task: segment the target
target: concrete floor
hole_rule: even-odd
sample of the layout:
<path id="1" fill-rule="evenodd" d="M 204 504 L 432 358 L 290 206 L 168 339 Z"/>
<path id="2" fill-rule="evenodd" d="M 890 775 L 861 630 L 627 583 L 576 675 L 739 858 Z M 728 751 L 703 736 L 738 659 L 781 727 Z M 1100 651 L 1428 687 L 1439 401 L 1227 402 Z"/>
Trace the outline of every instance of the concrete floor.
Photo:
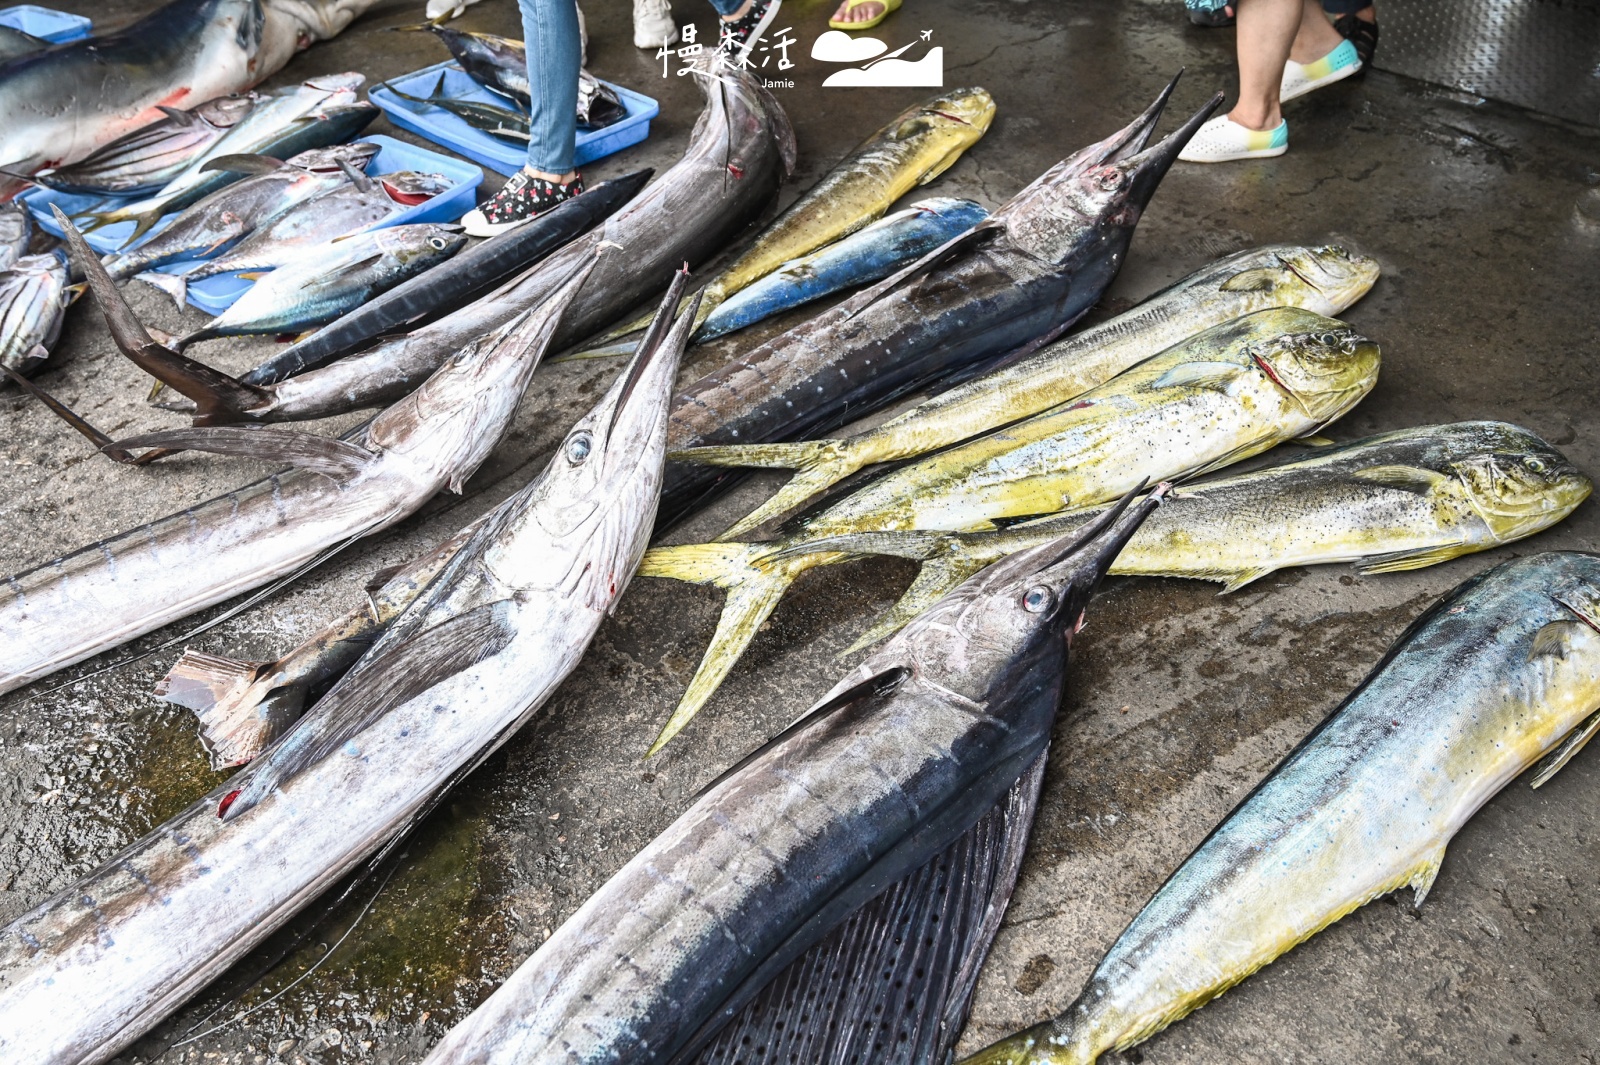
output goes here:
<path id="1" fill-rule="evenodd" d="M 871 560 L 810 574 L 781 607 L 715 701 L 658 760 L 638 760 L 684 686 L 713 628 L 720 596 L 708 589 L 641 579 L 549 709 L 459 789 L 413 839 L 373 902 L 370 885 L 320 923 L 298 921 L 302 944 L 258 983 L 252 962 L 214 989 L 118 1060 L 413 1063 L 716 774 L 825 691 L 844 668 L 832 659 L 910 580 L 908 563 Z M 1600 471 L 1600 415 L 1595 408 L 1600 236 L 1574 208 L 1600 181 L 1600 132 L 1376 73 L 1289 105 L 1294 148 L 1280 160 L 1212 168 L 1178 166 L 1155 198 L 1107 306 L 1123 307 L 1216 256 L 1260 241 L 1346 239 L 1383 261 L 1384 279 L 1347 318 L 1384 345 L 1384 374 L 1374 394 L 1331 432 L 1341 440 L 1403 426 L 1470 418 L 1512 419 L 1541 433 L 1591 473 Z M 1471 574 L 1514 553 L 1595 546 L 1600 509 L 1592 502 L 1535 542 L 1414 573 L 1364 579 L 1340 568 L 1289 571 L 1223 599 L 1209 585 L 1172 581 L 1112 581 L 1090 614 L 1023 878 L 983 978 L 964 1046 L 967 1050 L 1063 1008 L 1124 924 L 1203 836 L 1358 680 L 1424 605 Z M 1588 753 L 1540 792 L 1512 785 L 1459 835 L 1420 917 L 1405 898 L 1371 904 L 1126 1057 L 1139 1062 L 1595 1062 L 1600 1059 L 1600 755 Z M 1189 29 L 1175 0 L 1118 4 L 999 0 L 913 0 L 881 33 L 896 47 L 924 28 L 947 46 L 947 84 L 980 83 L 995 93 L 1000 114 L 988 137 L 929 191 L 999 203 L 1059 157 L 1122 124 L 1182 65 L 1176 112 L 1231 84 L 1231 32 Z M 0 920 L 22 913 L 215 785 L 186 714 L 148 695 L 178 649 L 51 691 L 99 662 L 0 701 Z M 41 409 L 8 393 L 0 401 L 0 571 L 16 571 L 259 475 L 249 463 L 192 456 L 139 472 L 103 462 Z M 466 490 L 337 560 L 273 600 L 189 642 L 214 653 L 270 658 L 357 601 L 367 575 L 431 544 L 527 481 L 614 366 L 588 363 L 542 369 L 512 434 Z M 824 0 L 787 0 L 784 19 L 802 43 L 795 88 L 777 90 L 799 131 L 800 163 L 790 198 L 922 90 L 820 90 L 822 69 L 803 55 L 822 26 Z M 172 423 L 141 402 L 148 383 L 112 349 L 97 310 L 76 306 L 44 384 L 116 436 Z M 677 157 L 699 108 L 693 88 L 632 48 L 622 0 L 589 2 L 592 69 L 662 99 L 662 114 L 645 145 L 587 169 L 592 179 Z M 377 81 L 443 58 L 431 37 L 380 32 L 420 17 L 420 2 L 386 5 L 298 58 L 276 81 L 353 67 Z M 718 531 L 773 485 L 751 480 L 676 537 Z M 255 363 L 269 342 L 204 344 L 195 354 L 235 372 Z M 518 35 L 513 4 L 486 0 L 461 25 Z M 106 22 L 147 9 L 144 0 L 55 0 Z M 133 284 L 138 312 L 169 330 L 181 323 L 165 297 Z M 188 631 L 177 626 L 134 644 L 143 653 Z M 750 341 L 737 338 L 705 352 L 702 369 Z M 709 11 L 692 0 L 676 7 L 709 30 Z M 247 1006 L 261 1007 L 237 1024 L 202 1034 Z"/>

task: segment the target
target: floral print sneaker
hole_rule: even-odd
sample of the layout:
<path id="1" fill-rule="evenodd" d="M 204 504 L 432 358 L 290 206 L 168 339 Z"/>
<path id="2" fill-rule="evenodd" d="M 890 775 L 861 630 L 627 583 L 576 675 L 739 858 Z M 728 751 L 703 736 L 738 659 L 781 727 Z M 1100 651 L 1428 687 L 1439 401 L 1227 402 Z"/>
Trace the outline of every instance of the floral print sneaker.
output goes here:
<path id="1" fill-rule="evenodd" d="M 721 35 L 718 48 L 735 66 L 747 65 L 749 54 L 759 39 L 775 18 L 781 6 L 781 0 L 754 0 L 746 14 L 733 22 L 721 21 Z"/>
<path id="2" fill-rule="evenodd" d="M 581 175 L 564 184 L 532 176 L 523 169 L 511 177 L 492 199 L 463 217 L 462 224 L 467 235 L 475 237 L 491 237 L 518 227 L 583 192 Z"/>

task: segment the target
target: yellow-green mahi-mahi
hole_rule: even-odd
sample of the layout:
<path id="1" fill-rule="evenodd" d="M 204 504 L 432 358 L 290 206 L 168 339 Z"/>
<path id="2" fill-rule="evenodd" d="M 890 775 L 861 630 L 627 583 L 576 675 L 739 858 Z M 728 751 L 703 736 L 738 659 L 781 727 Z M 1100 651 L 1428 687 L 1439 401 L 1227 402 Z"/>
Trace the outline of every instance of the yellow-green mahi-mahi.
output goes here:
<path id="1" fill-rule="evenodd" d="M 1184 577 L 1224 582 L 1226 593 L 1285 567 L 1355 561 L 1366 574 L 1417 569 L 1528 537 L 1560 521 L 1590 495 L 1594 484 L 1559 452 L 1530 431 L 1507 423 L 1479 421 L 1413 428 L 1382 434 L 1321 451 L 1313 456 L 1191 486 L 1171 494 L 1116 559 L 1111 574 Z M 885 532 L 833 537 L 808 547 L 862 554 L 884 554 L 925 560 L 919 576 L 897 605 L 850 649 L 868 646 L 904 625 L 964 579 L 999 558 L 1053 539 L 1096 518 L 1104 507 L 1050 517 L 990 533 Z"/>
<path id="2" fill-rule="evenodd" d="M 715 636 L 682 700 L 652 750 L 658 750 L 704 705 L 792 582 L 807 569 L 843 561 L 849 554 L 821 549 L 808 552 L 809 542 L 838 534 L 910 529 L 965 531 L 989 529 L 1000 519 L 1048 514 L 1105 503 L 1145 483 L 1202 473 L 1254 455 L 1288 439 L 1307 435 L 1343 415 L 1375 385 L 1380 359 L 1378 346 L 1340 323 L 1309 311 L 1288 308 L 1263 311 L 1206 331 L 1114 378 L 1075 402 L 890 473 L 798 523 L 790 535 L 774 543 L 716 543 L 656 548 L 646 553 L 640 574 L 715 585 L 730 590 Z"/>
<path id="3" fill-rule="evenodd" d="M 1330 924 L 1379 896 L 1409 885 L 1419 906 L 1437 875 L 1449 840 L 1485 802 L 1542 756 L 1546 760 L 1532 782 L 1537 788 L 1572 758 L 1600 724 L 1600 556 L 1561 552 L 1514 560 L 1466 582 L 1423 615 L 1349 698 L 1251 793 L 1170 878 L 1106 954 L 1077 1000 L 1056 1018 L 1001 1041 L 967 1059 L 966 1065 L 1088 1065 L 1110 1049 L 1127 1049 L 1196 1009 Z"/>
<path id="4" fill-rule="evenodd" d="M 1337 315 L 1368 292 L 1380 273 L 1377 261 L 1337 245 L 1313 247 L 1279 244 L 1237 252 L 1195 272 L 1115 318 L 1054 343 L 1017 362 L 936 395 L 881 425 L 846 438 L 798 442 L 701 447 L 672 453 L 673 460 L 721 465 L 796 469 L 796 475 L 785 487 L 723 534 L 723 539 L 741 536 L 867 465 L 914 457 L 955 444 L 1070 401 L 1142 361 L 1205 330 L 1253 312 L 1276 307 L 1298 307 L 1325 315 Z"/>

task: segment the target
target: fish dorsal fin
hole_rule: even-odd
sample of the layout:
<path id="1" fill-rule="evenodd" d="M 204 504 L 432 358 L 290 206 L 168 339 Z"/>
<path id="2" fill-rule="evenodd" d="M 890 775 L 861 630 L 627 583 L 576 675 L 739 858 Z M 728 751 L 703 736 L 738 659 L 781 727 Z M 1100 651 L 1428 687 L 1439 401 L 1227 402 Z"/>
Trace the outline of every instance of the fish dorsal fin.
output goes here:
<path id="1" fill-rule="evenodd" d="M 1456 543 L 1412 551 L 1405 551 L 1376 555 L 1360 566 L 1359 572 L 1364 575 L 1409 571 L 1424 568 L 1453 559 L 1464 553 L 1466 545 Z"/>
<path id="2" fill-rule="evenodd" d="M 1415 911 L 1420 909 L 1434 882 L 1442 865 L 1446 849 L 1445 845 L 1441 845 L 1430 854 L 1413 870 L 1408 883 L 1413 892 L 1412 906 Z"/>
<path id="3" fill-rule="evenodd" d="M 263 800 L 290 777 L 341 748 L 385 714 L 440 683 L 502 651 L 516 635 L 509 617 L 509 600 L 499 600 L 452 617 L 412 635 L 392 640 L 364 658 L 273 748 L 254 763 L 219 815 L 232 819 Z"/>
<path id="4" fill-rule="evenodd" d="M 1546 783 L 1578 754 L 1600 729 L 1600 710 L 1588 717 L 1569 733 L 1561 744 L 1539 761 L 1530 784 L 1531 788 L 1538 788 Z"/>
<path id="5" fill-rule="evenodd" d="M 1045 759 L 1041 754 L 1004 795 L 960 836 L 859 907 L 774 977 L 725 1023 L 704 1048 L 679 1061 L 696 1065 L 741 1065 L 752 1060 L 751 1047 L 766 1048 L 758 1060 L 773 1062 L 870 1062 L 874 1065 L 905 1065 L 948 1061 L 963 1028 L 980 967 L 992 944 L 1013 891 L 1036 808 Z"/>
<path id="6" fill-rule="evenodd" d="M 373 452 L 346 441 L 293 430 L 253 426 L 212 426 L 183 428 L 142 435 L 116 442 L 116 448 L 162 448 L 191 450 L 283 463 L 340 479 L 351 477 L 367 468 L 376 459 Z"/>
<path id="7" fill-rule="evenodd" d="M 1151 388 L 1191 387 L 1206 388 L 1224 391 L 1238 381 L 1244 368 L 1240 364 L 1220 361 L 1196 361 L 1183 363 L 1168 370 L 1153 382 Z"/>
<path id="8" fill-rule="evenodd" d="M 1243 271 L 1227 279 L 1220 287 L 1221 291 L 1232 292 L 1270 291 L 1281 278 L 1283 273 L 1282 269 L 1268 267 Z"/>
<path id="9" fill-rule="evenodd" d="M 864 290 L 849 301 L 849 314 L 853 317 L 891 291 L 919 276 L 935 269 L 959 255 L 993 239 L 1004 227 L 992 220 L 986 220 L 954 237 L 872 287 Z"/>
<path id="10" fill-rule="evenodd" d="M 342 158 L 336 160 L 339 168 L 349 179 L 359 192 L 365 194 L 371 192 L 378 184 L 362 170 L 354 166 L 346 159 Z"/>
<path id="11" fill-rule="evenodd" d="M 1425 495 L 1450 478 L 1446 475 L 1420 467 L 1401 465 L 1380 465 L 1359 470 L 1352 476 L 1372 483 Z"/>
<path id="12" fill-rule="evenodd" d="M 867 698 L 879 697 L 892 693 L 911 672 L 905 666 L 898 666 L 872 675 L 815 706 L 782 731 L 754 750 L 701 789 L 694 801 L 698 800 L 776 746 L 818 721 L 837 711 Z"/>
<path id="13" fill-rule="evenodd" d="M 348 281 L 352 276 L 382 261 L 384 257 L 381 252 L 376 252 L 357 261 L 347 264 L 340 264 L 307 279 L 301 285 L 302 289 L 309 289 L 323 284 Z"/>
<path id="14" fill-rule="evenodd" d="M 274 174 L 289 169 L 297 169 L 282 161 L 272 157 L 258 154 L 234 154 L 219 156 L 209 160 L 200 168 L 202 172 L 218 171 L 254 175 Z"/>

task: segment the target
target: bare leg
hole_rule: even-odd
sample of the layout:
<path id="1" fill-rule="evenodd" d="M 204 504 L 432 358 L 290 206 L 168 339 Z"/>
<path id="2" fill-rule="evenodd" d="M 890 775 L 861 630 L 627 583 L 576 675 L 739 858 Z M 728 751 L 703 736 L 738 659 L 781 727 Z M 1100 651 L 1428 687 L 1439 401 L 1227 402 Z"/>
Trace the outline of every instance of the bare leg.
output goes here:
<path id="1" fill-rule="evenodd" d="M 1241 0 L 1236 9 L 1237 45 L 1240 80 L 1239 100 L 1229 116 L 1237 124 L 1256 130 L 1271 130 L 1282 121 L 1279 96 L 1285 63 L 1292 57 L 1298 62 L 1311 62 L 1329 53 L 1342 39 L 1323 14 L 1320 4 L 1315 0 Z"/>

